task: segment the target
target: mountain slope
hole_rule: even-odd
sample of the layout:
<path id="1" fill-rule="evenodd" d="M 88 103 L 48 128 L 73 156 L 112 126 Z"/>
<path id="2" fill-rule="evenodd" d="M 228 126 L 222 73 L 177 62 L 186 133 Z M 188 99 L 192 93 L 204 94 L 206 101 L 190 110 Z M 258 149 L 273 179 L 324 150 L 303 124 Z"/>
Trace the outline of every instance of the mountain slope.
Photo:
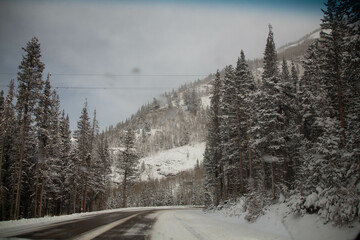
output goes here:
<path id="1" fill-rule="evenodd" d="M 109 143 L 110 148 L 119 148 L 122 144 L 122 136 L 124 131 L 130 127 L 134 129 L 136 133 L 136 148 L 141 158 L 140 164 L 144 163 L 145 167 L 142 174 L 141 179 L 149 179 L 149 175 L 155 178 L 161 178 L 168 175 L 176 175 L 177 173 L 194 166 L 197 160 L 202 161 L 202 153 L 200 152 L 205 150 L 204 142 L 206 134 L 207 111 L 210 104 L 211 90 L 211 83 L 214 78 L 213 73 L 207 77 L 189 84 L 185 84 L 178 89 L 171 92 L 165 93 L 159 97 L 154 98 L 153 102 L 142 106 L 139 110 L 126 121 L 118 124 L 115 128 L 111 128 L 104 133 Z M 298 40 L 285 45 L 278 49 L 278 65 L 280 70 L 282 57 L 286 58 L 289 67 L 292 59 L 301 76 L 302 72 L 301 59 L 306 52 L 307 47 L 319 37 L 320 29 L 317 29 Z M 261 84 L 261 77 L 263 70 L 262 66 L 263 59 L 256 59 L 248 62 L 257 85 Z M 182 155 L 177 155 L 183 151 L 188 151 L 190 155 L 197 156 L 189 161 Z M 173 164 L 182 167 L 169 167 Z M 147 173 L 143 173 L 146 169 Z M 148 173 L 148 177 L 144 176 Z M 221 71 L 222 76 L 224 71 Z"/>

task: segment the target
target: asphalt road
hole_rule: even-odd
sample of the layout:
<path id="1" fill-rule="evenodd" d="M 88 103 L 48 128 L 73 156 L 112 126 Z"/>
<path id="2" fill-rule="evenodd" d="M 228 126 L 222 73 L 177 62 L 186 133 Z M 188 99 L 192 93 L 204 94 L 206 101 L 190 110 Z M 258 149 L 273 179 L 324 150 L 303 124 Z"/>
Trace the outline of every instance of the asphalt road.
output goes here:
<path id="1" fill-rule="evenodd" d="M 133 240 L 150 239 L 151 229 L 156 220 L 156 214 L 152 214 L 160 210 L 143 210 L 141 211 L 133 211 L 129 212 L 123 211 L 98 215 L 84 219 L 70 221 L 56 224 L 43 229 L 18 235 L 10 236 L 15 238 L 36 239 L 74 239 L 78 240 L 89 239 L 129 239 Z"/>

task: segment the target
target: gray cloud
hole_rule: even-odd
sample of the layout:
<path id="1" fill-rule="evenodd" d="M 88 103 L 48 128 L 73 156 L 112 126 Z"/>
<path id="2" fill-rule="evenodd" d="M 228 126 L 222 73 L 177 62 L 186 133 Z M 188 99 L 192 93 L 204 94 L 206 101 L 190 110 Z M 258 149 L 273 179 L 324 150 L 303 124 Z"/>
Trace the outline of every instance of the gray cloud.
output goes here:
<path id="1" fill-rule="evenodd" d="M 27 2 L 0 2 L 0 72 L 16 72 L 23 53 L 21 49 L 33 36 L 37 36 L 41 42 L 43 57 L 48 73 L 105 74 L 93 76 L 72 76 L 52 75 L 52 86 L 101 87 L 117 88 L 122 87 L 152 87 L 165 89 L 141 90 L 97 90 L 59 89 L 62 106 L 70 114 L 73 129 L 86 97 L 92 110 L 96 108 L 101 127 L 124 120 L 137 110 L 140 106 L 166 90 L 170 90 L 185 82 L 196 80 L 198 77 L 150 77 L 140 76 L 134 77 L 112 76 L 116 74 L 132 74 L 134 69 L 140 69 L 142 74 L 208 74 L 228 64 L 234 64 L 242 48 L 249 59 L 261 57 L 265 46 L 268 24 L 272 22 L 277 46 L 297 39 L 318 27 L 321 14 L 319 9 L 319 16 L 292 12 L 240 9 L 190 7 L 174 5 L 158 5 L 135 4 L 68 2 L 64 3 L 52 1 L 31 1 Z M 11 76 L 0 75 L 2 85 L 7 84 Z"/>

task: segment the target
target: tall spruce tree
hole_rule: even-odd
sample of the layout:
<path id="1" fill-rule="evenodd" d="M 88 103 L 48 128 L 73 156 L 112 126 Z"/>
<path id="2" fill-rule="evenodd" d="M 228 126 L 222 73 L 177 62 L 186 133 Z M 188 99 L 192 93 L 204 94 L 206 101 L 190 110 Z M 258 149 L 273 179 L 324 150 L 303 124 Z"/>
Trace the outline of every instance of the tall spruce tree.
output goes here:
<path id="1" fill-rule="evenodd" d="M 291 80 L 294 86 L 293 88 L 294 88 L 296 95 L 298 92 L 299 87 L 300 89 L 299 82 L 299 78 L 297 69 L 296 69 L 294 61 L 292 59 L 291 64 Z"/>
<path id="2" fill-rule="evenodd" d="M 279 176 L 276 176 L 277 171 L 277 167 L 282 165 L 283 159 L 282 151 L 285 143 L 283 133 L 284 114 L 282 108 L 282 90 L 280 84 L 280 79 L 277 67 L 277 55 L 275 45 L 273 38 L 272 26 L 270 25 L 264 56 L 264 71 L 262 77 L 262 84 L 254 100 L 256 111 L 256 126 L 253 130 L 252 135 L 253 135 L 252 146 L 258 151 L 258 155 L 264 163 L 265 177 L 265 188 L 271 190 L 272 199 L 278 196 Z"/>
<path id="3" fill-rule="evenodd" d="M 122 185 L 122 197 L 123 201 L 122 203 L 122 207 L 126 208 L 127 206 L 128 195 L 129 187 L 130 186 L 134 183 L 135 178 L 136 178 L 138 173 L 137 169 L 138 165 L 138 157 L 136 151 L 134 147 L 134 143 L 135 137 L 134 133 L 132 129 L 128 129 L 125 134 L 124 142 L 124 146 L 125 148 L 123 152 L 120 152 L 119 160 L 121 173 L 123 178 Z"/>
<path id="4" fill-rule="evenodd" d="M 344 51 L 344 37 L 346 29 L 345 22 L 345 16 L 341 2 L 337 0 L 329 0 L 325 3 L 326 9 L 322 10 L 324 14 L 321 25 L 322 31 L 320 40 L 321 46 L 320 50 L 324 56 L 324 64 L 322 65 L 323 73 L 323 79 L 326 83 L 328 90 L 330 98 L 331 97 L 333 108 L 338 110 L 333 113 L 340 121 L 340 127 L 342 130 L 341 134 L 342 134 L 343 147 L 345 147 L 346 141 L 346 136 L 344 108 L 344 101 L 343 97 L 344 87 L 344 79 L 342 78 L 343 68 L 343 60 L 342 55 Z"/>
<path id="5" fill-rule="evenodd" d="M 50 159 L 50 155 L 48 151 L 48 146 L 50 143 L 50 134 L 49 132 L 50 128 L 51 102 L 51 93 L 50 76 L 49 73 L 45 82 L 43 92 L 40 98 L 38 106 L 36 110 L 36 119 L 38 140 L 37 157 L 35 164 L 34 183 L 34 217 L 41 217 L 42 215 L 43 203 L 45 187 L 44 185 L 50 182 L 48 178 L 48 166 Z"/>
<path id="6" fill-rule="evenodd" d="M 68 179 L 69 173 L 67 168 L 71 163 L 71 132 L 70 128 L 69 117 L 65 115 L 65 111 L 62 111 L 61 118 L 60 116 L 59 122 L 60 146 L 59 151 L 60 149 L 61 167 L 60 178 L 63 184 L 61 190 L 62 194 L 61 199 L 62 197 L 62 208 L 68 213 L 70 213 L 71 205 L 71 200 L 72 187 Z"/>
<path id="7" fill-rule="evenodd" d="M 3 109 L 0 119 L 1 120 L 0 137 L 0 198 L 0 204 L 1 218 L 2 220 L 9 219 L 11 212 L 11 208 L 8 200 L 14 196 L 11 194 L 14 187 L 15 183 L 10 176 L 14 176 L 13 172 L 14 168 L 15 158 L 15 152 L 13 147 L 15 139 L 13 137 L 16 132 L 16 126 L 13 124 L 16 122 L 15 111 L 13 103 L 15 92 L 14 80 L 11 80 L 9 86 L 9 90 L 4 102 Z"/>
<path id="8" fill-rule="evenodd" d="M 34 153 L 32 149 L 31 144 L 36 142 L 32 138 L 35 134 L 33 129 L 34 115 L 41 93 L 43 84 L 42 75 L 45 64 L 40 60 L 41 56 L 40 44 L 35 36 L 29 43 L 28 41 L 26 48 L 22 48 L 26 53 L 23 57 L 23 59 L 19 67 L 18 78 L 18 84 L 17 101 L 16 105 L 19 128 L 18 137 L 19 154 L 16 166 L 17 171 L 16 176 L 16 184 L 15 205 L 13 214 L 13 218 L 17 220 L 20 216 L 20 213 L 22 194 L 26 194 L 26 189 L 23 189 L 23 182 L 28 183 L 29 179 L 23 179 L 24 173 L 29 170 L 25 168 L 31 166 L 31 161 L 34 161 Z M 29 207 L 29 201 L 26 201 L 23 206 L 25 208 Z M 30 174 L 25 174 L 25 176 L 30 176 Z"/>
<path id="9" fill-rule="evenodd" d="M 80 193 L 80 210 L 81 212 L 86 210 L 86 186 L 87 182 L 88 174 L 90 170 L 89 168 L 89 164 L 91 156 L 90 142 L 91 136 L 91 130 L 90 119 L 88 113 L 87 101 L 86 101 L 81 114 L 80 119 L 77 125 L 77 129 L 74 134 L 75 134 L 75 138 L 77 142 L 77 150 L 80 167 L 81 174 Z"/>
<path id="10" fill-rule="evenodd" d="M 344 61 L 349 55 L 346 48 L 353 38 L 349 36 L 346 27 L 347 17 L 346 2 L 329 0 L 325 5 L 324 16 L 322 26 L 323 31 L 320 40 L 309 48 L 305 63 L 305 72 L 302 81 L 301 97 L 302 105 L 304 142 L 302 146 L 303 156 L 300 169 L 302 184 L 299 190 L 300 194 L 299 201 L 295 202 L 294 207 L 298 212 L 316 211 L 325 222 L 332 221 L 338 224 L 351 221 L 357 216 L 356 209 L 360 201 L 359 194 L 355 193 L 356 184 L 359 180 L 357 147 L 353 148 L 352 141 L 355 131 L 347 127 L 349 122 L 356 125 L 351 116 L 347 103 L 356 99 L 357 95 L 350 88 L 349 79 L 345 79 L 346 74 Z"/>
<path id="11" fill-rule="evenodd" d="M 206 204 L 209 205 L 213 204 L 217 207 L 222 199 L 223 187 L 222 169 L 221 162 L 222 154 L 222 150 L 218 143 L 221 141 L 220 134 L 220 130 L 219 113 L 220 99 L 221 79 L 219 70 L 217 70 L 213 84 L 212 94 L 211 99 L 209 112 L 207 125 L 208 131 L 206 141 L 206 149 L 204 155 L 204 168 L 206 173 L 205 176 L 205 185 L 207 197 L 206 198 Z"/>
<path id="12" fill-rule="evenodd" d="M 221 93 L 221 99 L 219 112 L 220 126 L 220 131 L 222 152 L 222 156 L 221 163 L 223 167 L 225 194 L 224 198 L 229 199 L 235 197 L 238 178 L 237 169 L 238 171 L 239 147 L 237 125 L 236 107 L 235 103 L 237 99 L 236 95 L 235 82 L 235 72 L 233 67 L 230 65 L 225 68 L 225 74 L 224 79 L 220 93 Z"/>
<path id="13" fill-rule="evenodd" d="M 237 66 L 235 72 L 236 101 L 237 109 L 236 107 L 237 115 L 237 128 L 239 148 L 239 157 L 240 191 L 242 194 L 245 193 L 247 182 L 247 178 L 253 178 L 252 163 L 250 146 L 249 144 L 250 136 L 248 132 L 250 126 L 249 123 L 249 97 L 254 89 L 254 83 L 252 75 L 248 67 L 243 50 L 241 50 L 240 55 L 237 62 Z"/>

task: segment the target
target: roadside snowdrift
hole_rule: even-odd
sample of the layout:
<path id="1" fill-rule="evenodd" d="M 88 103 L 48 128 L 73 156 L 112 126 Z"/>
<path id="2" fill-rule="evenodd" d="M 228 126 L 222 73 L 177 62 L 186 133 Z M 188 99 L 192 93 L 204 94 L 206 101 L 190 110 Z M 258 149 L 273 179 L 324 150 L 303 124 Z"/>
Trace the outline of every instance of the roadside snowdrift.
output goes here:
<path id="1" fill-rule="evenodd" d="M 226 206 L 220 210 L 208 211 L 207 215 L 214 218 L 218 218 L 232 223 L 236 223 L 248 226 L 250 228 L 256 229 L 283 236 L 289 236 L 294 240 L 302 240 L 306 239 L 321 240 L 336 240 L 340 239 L 347 240 L 354 240 L 360 231 L 360 225 L 359 221 L 341 227 L 335 226 L 331 223 L 325 224 L 321 222 L 317 215 L 313 214 L 314 215 L 307 214 L 303 217 L 288 214 L 289 210 L 285 203 L 277 204 L 270 206 L 265 210 L 265 214 L 259 217 L 254 223 L 250 223 L 243 218 L 248 213 L 243 211 L 243 201 L 236 204 Z"/>

